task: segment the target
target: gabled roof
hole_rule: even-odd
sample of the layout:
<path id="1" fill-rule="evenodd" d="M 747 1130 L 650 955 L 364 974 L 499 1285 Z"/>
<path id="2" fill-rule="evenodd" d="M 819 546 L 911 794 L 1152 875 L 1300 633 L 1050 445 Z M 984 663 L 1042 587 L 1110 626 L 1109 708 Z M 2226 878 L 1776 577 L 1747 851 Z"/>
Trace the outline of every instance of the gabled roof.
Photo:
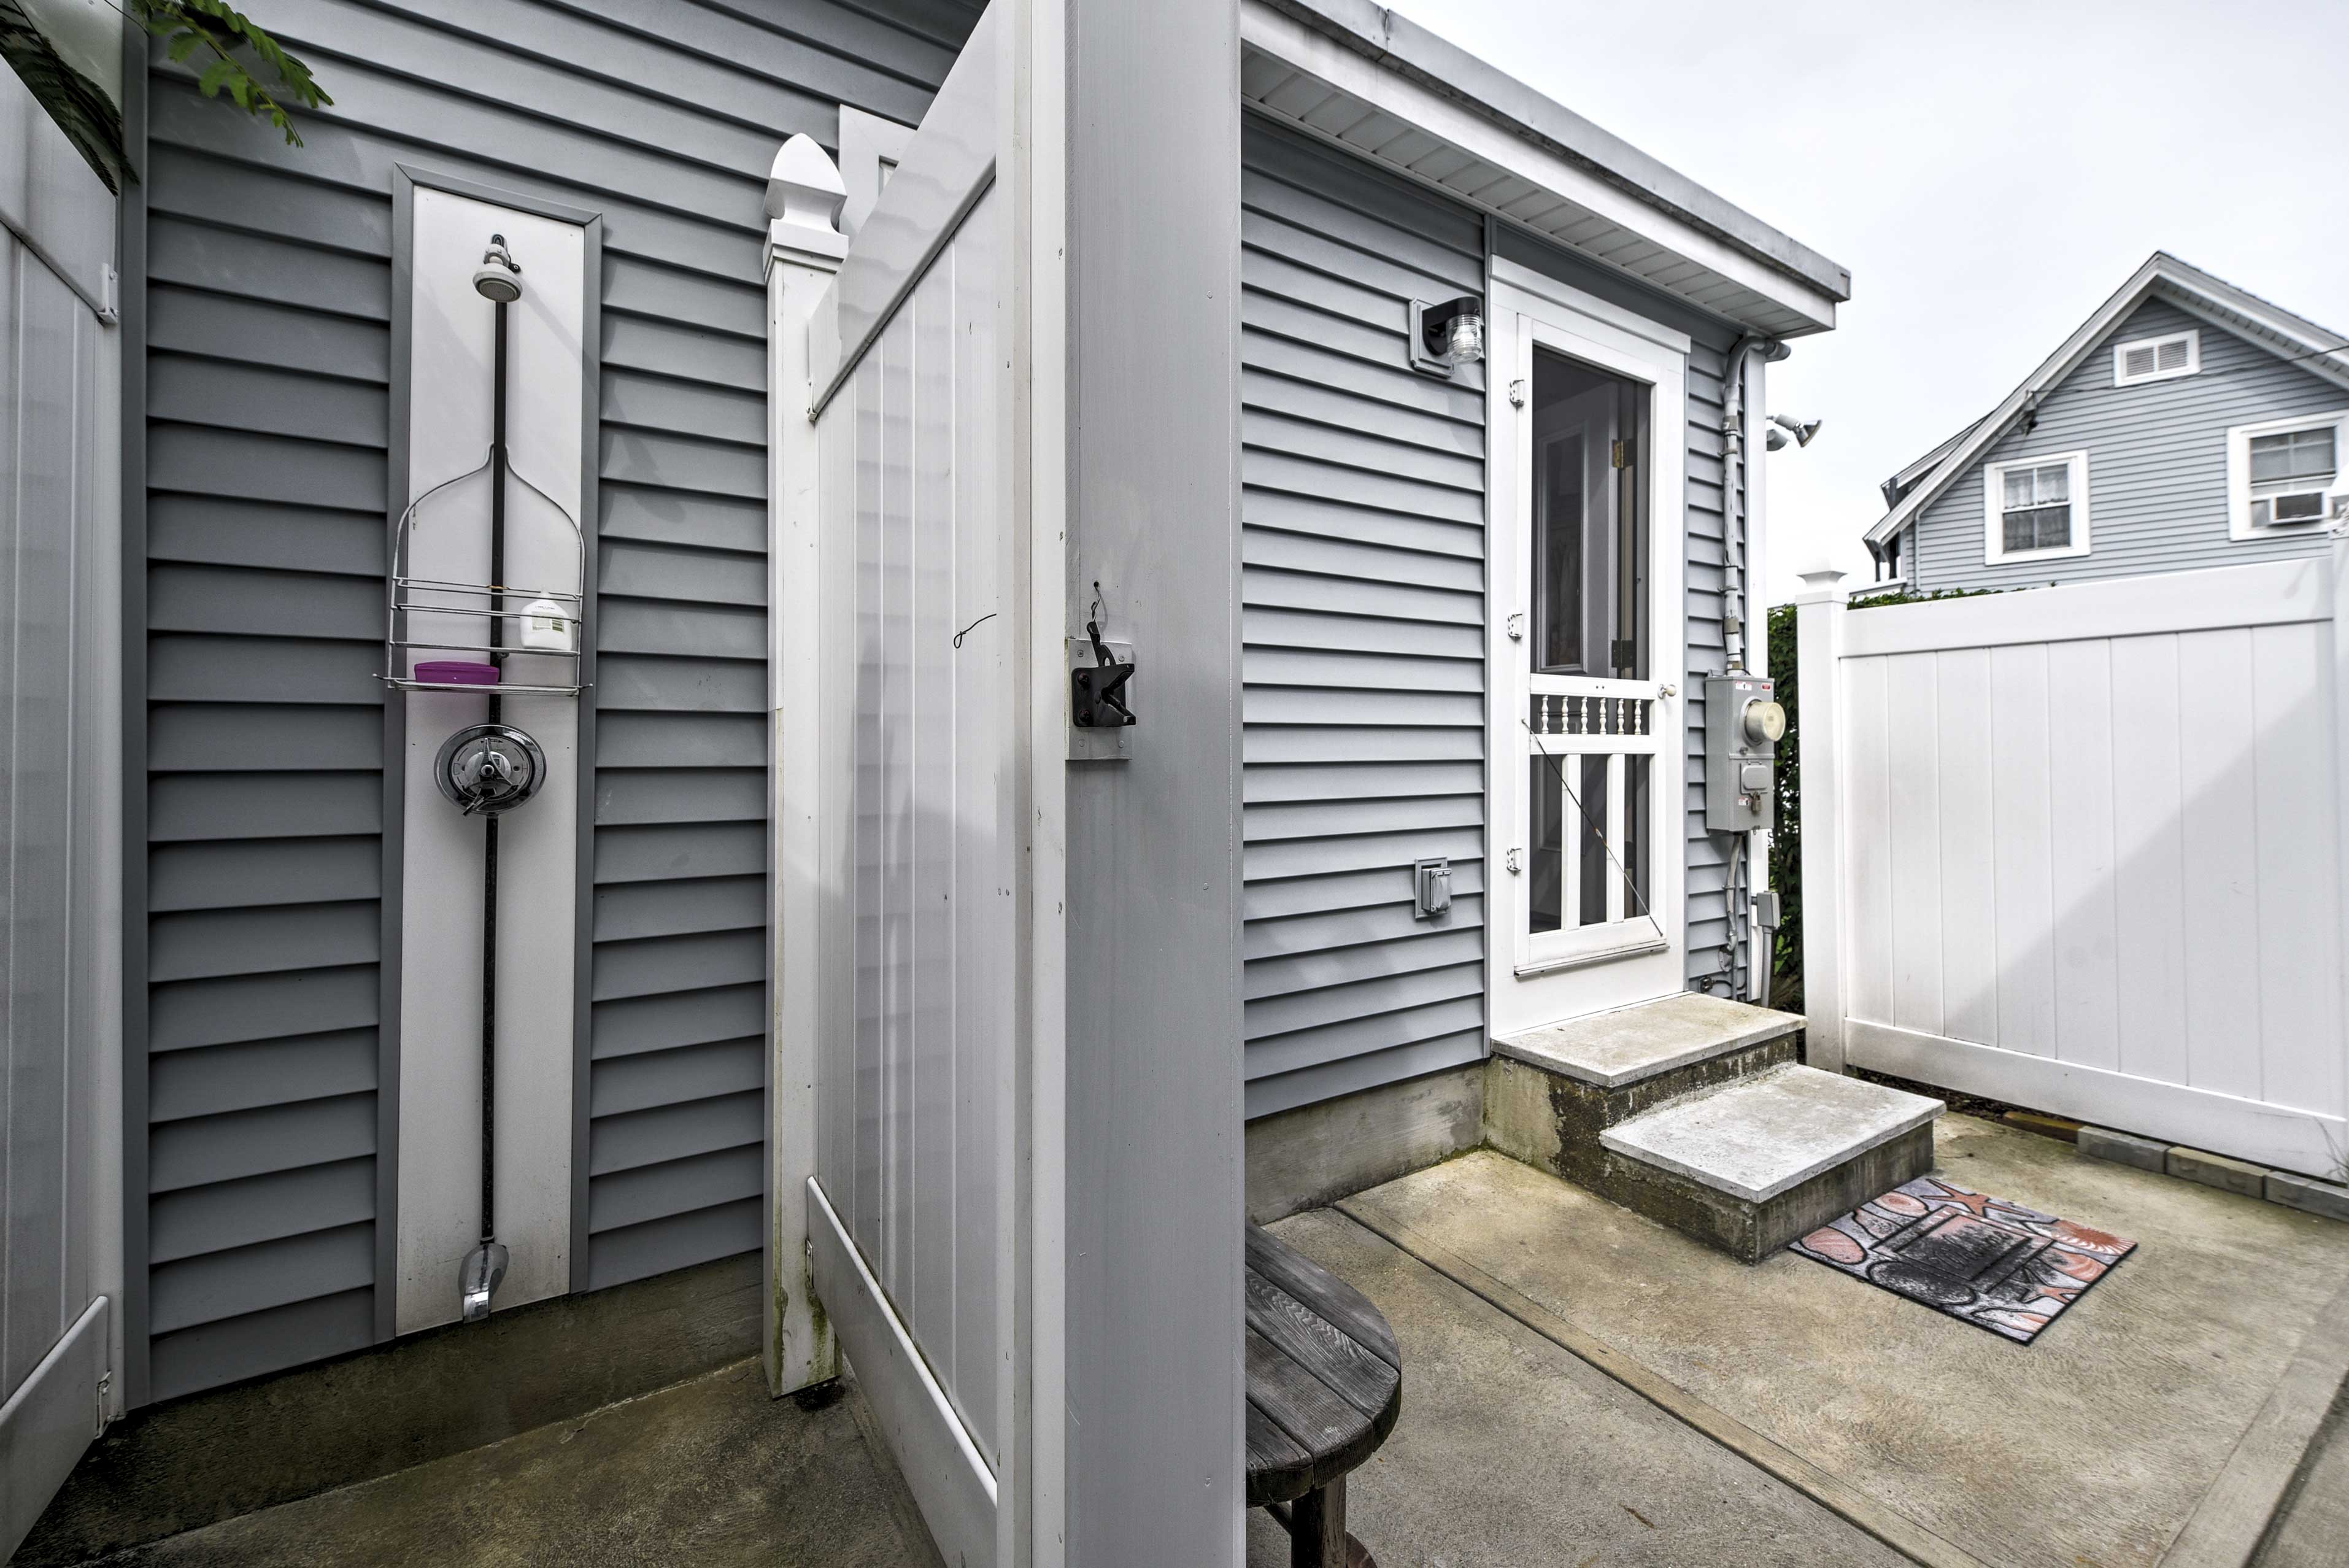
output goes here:
<path id="1" fill-rule="evenodd" d="M 2163 252 L 2157 252 L 1997 408 L 1887 481 L 1883 487 L 1889 511 L 1864 537 L 1872 547 L 1897 534 L 2020 420 L 2034 400 L 2070 375 L 2115 327 L 2145 300 L 2155 297 L 2301 364 L 2313 374 L 2349 389 L 2349 338 L 2296 315 Z"/>

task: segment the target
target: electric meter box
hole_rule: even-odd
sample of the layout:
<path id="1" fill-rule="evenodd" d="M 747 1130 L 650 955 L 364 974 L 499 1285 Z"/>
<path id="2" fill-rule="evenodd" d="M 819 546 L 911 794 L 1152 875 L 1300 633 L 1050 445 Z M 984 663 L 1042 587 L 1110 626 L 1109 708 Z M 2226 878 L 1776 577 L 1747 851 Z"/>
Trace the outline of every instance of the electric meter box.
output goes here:
<path id="1" fill-rule="evenodd" d="M 1775 826 L 1775 761 L 1776 745 L 1785 731 L 1785 711 L 1775 701 L 1773 682 L 1765 677 L 1736 672 L 1706 680 L 1704 690 L 1706 741 L 1705 794 L 1706 828 L 1713 832 L 1743 832 Z"/>

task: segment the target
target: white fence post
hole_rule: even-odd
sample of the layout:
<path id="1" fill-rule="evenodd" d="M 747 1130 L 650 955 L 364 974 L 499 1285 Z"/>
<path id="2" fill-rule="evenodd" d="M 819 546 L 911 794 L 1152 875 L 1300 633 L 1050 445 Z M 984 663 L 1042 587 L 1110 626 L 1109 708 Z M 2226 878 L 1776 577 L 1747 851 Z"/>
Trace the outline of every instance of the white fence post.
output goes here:
<path id="1" fill-rule="evenodd" d="M 1800 575 L 1806 590 L 1797 597 L 1797 732 L 1800 751 L 1801 917 L 1805 1005 L 1807 1017 L 1806 1060 L 1811 1066 L 1839 1073 L 1846 1069 L 1843 909 L 1844 882 L 1840 660 L 1847 611 L 1841 571 L 1825 568 Z"/>
<path id="2" fill-rule="evenodd" d="M 2337 972 L 2335 1054 L 2349 1058 L 2349 522 L 2335 524 L 2332 534 L 2330 559 L 2332 654 L 2332 714 L 2335 761 L 2334 787 L 2334 827 L 2339 895 Z"/>
<path id="3" fill-rule="evenodd" d="M 770 677 L 772 812 L 770 848 L 771 1021 L 769 1248 L 763 1355 L 771 1392 L 778 1396 L 832 1378 L 838 1369 L 832 1331 L 814 1302 L 807 1244 L 805 1188 L 815 1170 L 817 1027 L 815 963 L 816 769 L 812 721 L 819 661 L 816 628 L 817 434 L 810 416 L 809 320 L 845 255 L 847 242 L 833 221 L 845 190 L 836 166 L 811 138 L 795 134 L 777 154 L 769 183 L 770 572 Z"/>

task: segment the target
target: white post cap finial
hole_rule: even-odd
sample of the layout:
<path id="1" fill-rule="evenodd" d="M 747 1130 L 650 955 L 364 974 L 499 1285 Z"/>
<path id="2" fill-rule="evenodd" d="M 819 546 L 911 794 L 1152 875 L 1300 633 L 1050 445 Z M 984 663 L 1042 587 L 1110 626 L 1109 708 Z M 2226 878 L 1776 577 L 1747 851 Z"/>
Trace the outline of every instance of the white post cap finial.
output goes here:
<path id="1" fill-rule="evenodd" d="M 764 210 L 771 221 L 771 244 L 779 248 L 833 259 L 844 256 L 848 242 L 836 227 L 836 218 L 845 197 L 845 186 L 836 164 L 815 140 L 804 134 L 794 134 L 783 144 L 775 158 L 765 191 Z"/>
<path id="2" fill-rule="evenodd" d="M 1822 561 L 1810 569 L 1796 574 L 1805 587 L 1793 602 L 1799 605 L 1840 604 L 1846 602 L 1847 591 L 1841 585 L 1847 573 Z"/>

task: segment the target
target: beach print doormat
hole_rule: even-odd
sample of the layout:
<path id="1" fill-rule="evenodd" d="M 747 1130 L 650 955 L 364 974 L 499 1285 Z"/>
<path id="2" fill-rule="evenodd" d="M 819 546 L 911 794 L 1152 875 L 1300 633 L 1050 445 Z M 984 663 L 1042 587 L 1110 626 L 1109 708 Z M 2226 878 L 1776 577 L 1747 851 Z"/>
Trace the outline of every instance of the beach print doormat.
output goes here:
<path id="1" fill-rule="evenodd" d="M 2135 1242 L 1929 1177 L 1909 1182 L 1792 1243 L 1791 1250 L 1894 1293 L 2026 1345 L 2136 1248 Z"/>

